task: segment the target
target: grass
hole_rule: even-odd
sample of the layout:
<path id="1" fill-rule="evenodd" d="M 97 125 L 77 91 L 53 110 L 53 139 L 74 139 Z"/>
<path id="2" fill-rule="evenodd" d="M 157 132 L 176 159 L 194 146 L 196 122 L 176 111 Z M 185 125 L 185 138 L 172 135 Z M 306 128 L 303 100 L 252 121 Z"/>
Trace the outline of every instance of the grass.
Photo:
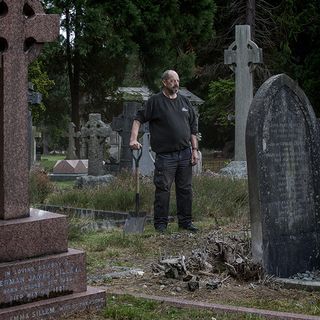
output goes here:
<path id="1" fill-rule="evenodd" d="M 250 315 L 228 314 L 216 314 L 215 312 L 188 308 L 181 308 L 165 305 L 163 303 L 127 296 L 113 296 L 108 299 L 107 303 L 108 307 L 104 309 L 103 315 L 106 319 L 125 320 L 152 320 L 156 319 L 163 320 L 187 320 L 191 319 L 198 320 L 202 320 L 206 319 L 211 320 L 224 320 L 228 319 L 233 320 L 253 320 L 264 319 L 258 316 Z"/>
<path id="2" fill-rule="evenodd" d="M 62 160 L 65 159 L 65 155 L 48 155 L 44 156 L 44 154 L 41 158 L 41 165 L 46 172 L 52 172 L 52 170 L 54 166 L 58 160 Z"/>
<path id="3" fill-rule="evenodd" d="M 87 270 L 89 275 L 104 274 L 110 266 L 142 267 L 149 269 L 151 262 L 156 262 L 161 254 L 172 256 L 191 253 L 190 241 L 198 245 L 196 238 L 188 238 L 187 234 L 179 240 L 176 224 L 169 224 L 168 234 L 160 235 L 155 232 L 151 225 L 147 225 L 146 230 L 142 235 L 124 235 L 121 229 L 115 229 L 110 231 L 90 232 L 79 232 L 79 238 L 69 241 L 69 246 L 87 251 Z M 286 312 L 314 315 L 320 316 L 320 297 L 318 292 L 311 293 L 297 290 L 288 290 L 275 287 L 267 287 L 259 286 L 253 291 L 236 295 L 225 296 L 224 291 L 228 288 L 221 288 L 220 294 L 214 298 L 213 302 L 224 304 Z M 213 317 L 219 319 L 260 319 L 259 317 L 251 316 L 216 315 L 212 313 L 193 311 L 192 316 L 190 312 L 183 309 L 169 307 L 165 305 L 158 306 L 157 303 L 137 300 L 130 297 L 117 298 L 108 302 L 108 306 L 103 314 L 106 319 L 148 319 L 152 317 L 159 320 L 174 319 L 209 319 Z M 212 230 L 215 224 L 214 219 L 208 220 L 198 223 L 202 230 Z M 111 279 L 107 279 L 102 282 L 110 286 L 117 286 L 117 282 Z M 131 280 L 127 280 L 125 286 L 131 286 Z M 245 287 L 249 284 L 241 284 Z"/>
<path id="4" fill-rule="evenodd" d="M 248 199 L 247 184 L 245 180 L 233 180 L 226 178 L 220 178 L 209 176 L 193 176 L 193 216 L 195 220 L 205 219 L 210 216 L 215 219 L 217 224 L 222 225 L 230 221 L 234 221 L 248 213 Z M 65 182 L 54 182 L 55 192 L 51 192 L 45 199 L 41 198 L 43 202 L 54 205 L 86 208 L 109 211 L 122 211 L 126 212 L 133 211 L 135 207 L 135 180 L 134 175 L 126 172 L 117 175 L 115 180 L 107 186 L 93 188 L 79 189 L 73 188 L 73 182 L 69 181 Z M 154 186 L 151 178 L 140 178 L 140 210 L 153 213 L 154 190 Z M 170 214 L 176 216 L 175 189 L 173 184 L 170 205 Z M 42 165 L 49 167 L 49 163 L 53 164 L 63 156 L 52 156 L 42 159 Z"/>
<path id="5" fill-rule="evenodd" d="M 222 225 L 230 221 L 234 221 L 240 217 L 248 214 L 248 195 L 246 182 L 239 180 L 233 181 L 226 178 L 218 178 L 203 176 L 195 176 L 193 184 L 193 216 L 195 220 L 201 220 L 210 217 L 215 218 L 218 224 Z M 93 188 L 75 189 L 68 185 L 67 186 L 57 185 L 59 190 L 48 195 L 45 202 L 52 205 L 86 208 L 109 211 L 121 211 L 126 212 L 133 211 L 135 207 L 135 192 L 134 177 L 128 174 L 123 174 L 118 176 L 110 185 Z M 140 190 L 140 210 L 153 213 L 154 187 L 151 179 L 142 179 Z M 170 210 L 170 214 L 176 216 L 175 192 L 173 187 L 171 197 Z"/>
<path id="6" fill-rule="evenodd" d="M 147 225 L 146 230 L 142 235 L 123 235 L 122 230 L 92 232 L 87 230 L 87 226 L 92 222 L 87 219 L 81 219 L 69 216 L 69 246 L 85 250 L 87 255 L 87 272 L 92 275 L 104 271 L 108 265 L 129 266 L 137 267 L 139 261 L 145 264 L 156 260 L 159 255 L 159 249 L 163 252 L 167 251 L 174 256 L 186 250 L 189 241 L 188 237 L 178 244 L 180 238 L 174 238 L 178 231 L 175 223 L 169 225 L 168 233 L 161 236 L 155 233 L 151 225 Z M 193 182 L 193 190 L 194 194 L 193 209 L 194 217 L 198 226 L 204 230 L 212 230 L 218 226 L 224 226 L 229 227 L 230 222 L 238 222 L 248 218 L 248 197 L 246 181 L 206 176 L 195 176 Z M 42 201 L 54 205 L 89 208 L 112 211 L 132 211 L 134 207 L 135 186 L 133 175 L 123 173 L 116 178 L 110 186 L 91 189 L 73 189 L 71 183 L 55 184 L 54 188 L 46 188 L 46 181 L 41 173 L 33 187 L 33 195 L 41 195 Z M 108 306 L 104 311 L 101 319 L 125 319 L 130 320 L 147 319 L 157 319 L 161 320 L 174 319 L 250 319 L 254 320 L 262 318 L 254 316 L 224 315 L 216 315 L 207 311 L 195 311 L 175 308 L 141 299 L 136 299 L 128 297 L 116 297 L 108 302 Z M 214 302 L 250 307 L 315 315 L 320 315 L 320 298 L 318 293 L 306 293 L 295 291 L 283 297 L 278 291 L 270 289 L 273 297 L 265 296 L 257 290 L 253 296 L 247 297 L 241 295 L 225 299 L 222 290 L 220 295 Z M 152 212 L 154 187 L 151 179 L 143 178 L 141 182 L 141 210 Z M 173 192 L 170 213 L 175 215 L 175 201 Z M 112 285 L 112 279 L 109 284 Z"/>

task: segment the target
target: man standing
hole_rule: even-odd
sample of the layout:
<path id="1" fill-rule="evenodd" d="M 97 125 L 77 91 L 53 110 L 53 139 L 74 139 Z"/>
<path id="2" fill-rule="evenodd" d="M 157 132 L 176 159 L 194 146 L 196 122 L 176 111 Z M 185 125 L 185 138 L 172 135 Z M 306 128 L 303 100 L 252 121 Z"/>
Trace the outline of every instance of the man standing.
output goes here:
<path id="1" fill-rule="evenodd" d="M 154 226 L 157 231 L 162 232 L 166 230 L 168 222 L 170 191 L 173 181 L 175 181 L 178 224 L 180 228 L 195 232 L 199 229 L 192 224 L 192 166 L 198 162 L 198 143 L 196 135 L 198 131 L 197 120 L 193 109 L 188 99 L 178 93 L 179 87 L 179 75 L 173 70 L 168 70 L 163 73 L 162 80 L 162 91 L 150 97 L 145 106 L 145 109 L 138 112 L 133 123 L 130 141 L 130 149 L 140 149 L 141 145 L 137 140 L 139 128 L 142 123 L 149 122 L 149 126 L 151 139 L 151 148 L 156 153 L 154 179 L 155 188 L 154 213 Z"/>

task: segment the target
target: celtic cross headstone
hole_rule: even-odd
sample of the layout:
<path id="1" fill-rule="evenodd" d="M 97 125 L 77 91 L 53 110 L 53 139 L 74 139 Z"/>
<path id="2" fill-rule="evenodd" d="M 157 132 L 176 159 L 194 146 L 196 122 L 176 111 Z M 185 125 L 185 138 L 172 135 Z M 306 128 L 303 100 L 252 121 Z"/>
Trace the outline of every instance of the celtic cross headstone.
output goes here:
<path id="1" fill-rule="evenodd" d="M 235 40 L 224 53 L 224 63 L 230 66 L 230 67 L 235 73 L 235 154 L 234 161 L 246 161 L 245 142 L 245 132 L 246 124 L 249 108 L 253 98 L 253 80 L 252 73 L 256 64 L 262 63 L 262 50 L 251 40 L 250 29 L 250 25 L 236 25 Z"/>
<path id="2" fill-rule="evenodd" d="M 68 232 L 66 216 L 36 209 L 29 208 L 28 186 L 29 170 L 28 166 L 29 154 L 28 131 L 27 66 L 39 54 L 43 43 L 55 40 L 59 33 L 59 15 L 45 15 L 39 0 L 0 0 L 0 284 L 0 319 L 56 319 L 89 309 L 97 310 L 105 306 L 105 292 L 86 286 L 85 256 L 83 251 L 68 248 Z"/>
<path id="3" fill-rule="evenodd" d="M 89 114 L 89 120 L 86 124 L 81 130 L 81 136 L 87 141 L 88 149 L 88 175 L 97 176 L 104 175 L 103 161 L 104 159 L 104 147 L 106 138 L 110 135 L 111 131 L 111 127 L 103 122 L 100 114 Z"/>
<path id="4" fill-rule="evenodd" d="M 28 85 L 27 78 L 28 64 L 37 57 L 41 50 L 43 43 L 55 40 L 59 33 L 59 15 L 46 15 L 39 1 L 31 1 L 11 0 L 0 2 L 0 117 L 0 219 L 9 219 L 26 217 L 30 216 L 29 209 L 28 184 L 29 171 L 28 162 L 29 145 L 28 140 L 28 108 L 27 91 Z"/>

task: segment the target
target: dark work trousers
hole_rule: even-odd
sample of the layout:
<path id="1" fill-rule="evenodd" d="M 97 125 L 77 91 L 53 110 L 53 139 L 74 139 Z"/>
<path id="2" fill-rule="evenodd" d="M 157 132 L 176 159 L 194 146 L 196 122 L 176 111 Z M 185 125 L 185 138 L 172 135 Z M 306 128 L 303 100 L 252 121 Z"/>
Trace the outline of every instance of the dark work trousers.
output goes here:
<path id="1" fill-rule="evenodd" d="M 174 152 L 157 154 L 155 162 L 154 183 L 156 188 L 155 190 L 154 213 L 154 224 L 155 228 L 167 227 L 168 222 L 170 191 L 173 181 L 175 181 L 176 191 L 177 215 L 179 227 L 185 227 L 191 224 L 192 198 L 192 176 L 191 153 L 190 147 L 183 150 Z"/>

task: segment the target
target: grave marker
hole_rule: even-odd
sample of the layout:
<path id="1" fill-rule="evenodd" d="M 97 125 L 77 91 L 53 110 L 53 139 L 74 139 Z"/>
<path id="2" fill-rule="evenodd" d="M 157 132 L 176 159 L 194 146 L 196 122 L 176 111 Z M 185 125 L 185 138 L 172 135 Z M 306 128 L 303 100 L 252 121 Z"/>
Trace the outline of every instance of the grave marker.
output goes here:
<path id="1" fill-rule="evenodd" d="M 251 40 L 250 29 L 250 25 L 236 25 L 235 40 L 224 53 L 224 63 L 230 66 L 230 67 L 235 73 L 235 154 L 234 161 L 246 161 L 245 142 L 245 131 L 248 112 L 253 96 L 253 79 L 252 74 L 255 65 L 262 62 L 262 50 Z"/>
<path id="2" fill-rule="evenodd" d="M 299 272 L 304 272 L 319 267 L 319 244 L 320 158 L 320 133 L 316 118 L 311 105 L 304 93 L 292 79 L 282 74 L 272 77 L 264 83 L 258 91 L 251 105 L 248 117 L 246 136 L 247 159 L 250 205 L 252 244 L 252 251 L 255 261 L 261 261 L 267 273 L 283 277 L 287 277 Z"/>
<path id="3" fill-rule="evenodd" d="M 132 124 L 133 120 L 137 110 L 141 107 L 141 103 L 135 102 L 125 102 L 123 108 L 123 113 L 117 117 L 114 117 L 111 126 L 113 130 L 118 132 L 122 139 L 121 148 L 120 165 L 120 169 L 125 169 L 132 170 L 132 164 L 133 158 L 129 146 Z"/>
<path id="4" fill-rule="evenodd" d="M 150 134 L 149 132 L 145 132 L 142 137 L 142 142 L 141 140 L 142 148 L 142 154 L 139 166 L 140 172 L 143 175 L 148 176 L 152 176 L 154 172 L 154 160 L 155 154 L 151 152 L 150 141 Z"/>
<path id="5" fill-rule="evenodd" d="M 0 5 L 0 285 L 0 320 L 15 319 L 56 319 L 60 316 L 90 308 L 99 309 L 105 305 L 105 292 L 92 288 L 86 291 L 86 278 L 84 252 L 68 250 L 67 241 L 68 230 L 66 216 L 35 209 L 29 209 L 29 170 L 28 166 L 29 154 L 28 131 L 27 66 L 39 53 L 44 42 L 53 41 L 59 35 L 59 15 L 45 15 L 39 0 L 1 0 Z"/>
<path id="6" fill-rule="evenodd" d="M 2 1 L 0 16 L 0 138 L 0 192 L 1 196 L 0 207 L 0 219 L 9 219 L 29 216 L 28 182 L 29 168 L 27 155 L 29 151 L 28 134 L 27 72 L 28 65 L 39 53 L 43 43 L 55 40 L 59 29 L 59 18 L 55 15 L 45 15 L 39 2 L 32 0 L 32 10 L 28 10 L 30 6 L 27 2 L 23 5 L 21 1 L 14 0 L 10 1 Z"/>
<path id="7" fill-rule="evenodd" d="M 101 114 L 92 113 L 94 114 L 89 114 L 89 120 L 84 127 L 81 128 L 81 136 L 86 140 L 88 147 L 88 175 L 96 176 L 100 176 L 105 174 L 103 165 L 104 155 L 104 151 L 105 141 L 108 136 L 110 136 L 111 131 L 111 127 L 105 124 L 101 119 Z"/>
<path id="8" fill-rule="evenodd" d="M 80 134 L 79 132 L 75 132 L 75 128 L 76 128 L 75 124 L 72 122 L 70 122 L 68 128 L 68 147 L 66 159 L 69 160 L 73 160 L 78 159 L 77 155 L 76 154 L 75 139 L 78 138 L 79 138 Z"/>

